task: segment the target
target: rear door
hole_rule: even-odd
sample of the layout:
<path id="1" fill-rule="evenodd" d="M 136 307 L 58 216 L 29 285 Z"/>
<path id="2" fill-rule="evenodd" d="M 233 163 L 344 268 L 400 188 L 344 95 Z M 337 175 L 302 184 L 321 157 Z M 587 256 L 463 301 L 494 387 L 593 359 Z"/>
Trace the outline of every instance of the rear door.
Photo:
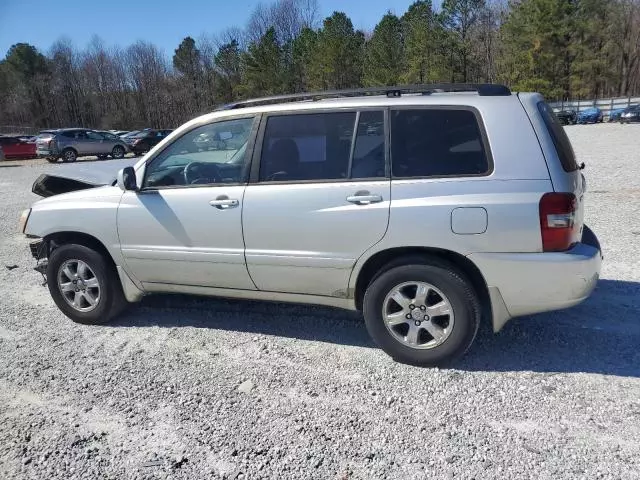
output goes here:
<path id="1" fill-rule="evenodd" d="M 380 110 L 356 111 L 328 112 L 297 112 L 269 115 L 263 118 L 252 167 L 252 177 L 244 197 L 243 220 L 247 267 L 259 290 L 346 297 L 349 276 L 356 261 L 362 254 L 382 239 L 386 231 L 389 217 L 390 181 L 387 175 L 385 129 L 378 126 L 384 123 L 384 112 Z"/>

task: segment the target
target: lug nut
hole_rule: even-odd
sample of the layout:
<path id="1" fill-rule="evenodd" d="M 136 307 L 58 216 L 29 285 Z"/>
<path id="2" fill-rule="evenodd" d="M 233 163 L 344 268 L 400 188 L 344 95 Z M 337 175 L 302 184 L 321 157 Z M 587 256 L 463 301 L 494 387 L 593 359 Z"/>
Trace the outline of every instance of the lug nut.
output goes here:
<path id="1" fill-rule="evenodd" d="M 412 304 L 408 307 L 412 310 L 416 308 L 416 306 Z"/>
<path id="2" fill-rule="evenodd" d="M 420 311 L 421 309 L 422 311 L 426 310 L 426 306 L 425 305 L 421 305 L 420 307 Z"/>
<path id="3" fill-rule="evenodd" d="M 406 317 L 407 319 L 411 319 L 412 318 L 411 314 L 407 314 Z"/>

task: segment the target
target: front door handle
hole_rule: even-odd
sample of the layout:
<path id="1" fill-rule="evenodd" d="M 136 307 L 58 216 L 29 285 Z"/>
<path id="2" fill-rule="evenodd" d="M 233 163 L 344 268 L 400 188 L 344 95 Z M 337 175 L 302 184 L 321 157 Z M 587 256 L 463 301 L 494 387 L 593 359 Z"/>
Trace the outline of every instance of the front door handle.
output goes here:
<path id="1" fill-rule="evenodd" d="M 209 202 L 210 205 L 215 207 L 219 209 L 227 209 L 239 206 L 239 201 L 236 199 L 229 199 L 229 197 L 225 195 L 220 195 L 216 199 Z"/>
<path id="2" fill-rule="evenodd" d="M 367 191 L 359 191 L 353 195 L 346 198 L 347 201 L 358 205 L 367 205 L 380 202 L 383 200 L 382 196 L 373 194 Z"/>

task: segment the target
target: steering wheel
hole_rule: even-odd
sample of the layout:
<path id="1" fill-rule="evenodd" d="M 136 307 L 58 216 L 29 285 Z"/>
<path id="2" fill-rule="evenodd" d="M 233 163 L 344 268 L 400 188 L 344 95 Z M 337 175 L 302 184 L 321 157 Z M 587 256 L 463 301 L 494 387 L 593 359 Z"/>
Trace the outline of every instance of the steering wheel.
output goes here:
<path id="1" fill-rule="evenodd" d="M 203 184 L 216 183 L 221 181 L 221 176 L 219 167 L 216 164 L 203 162 L 191 162 L 185 166 L 183 173 L 184 179 L 186 185 L 197 184 Z"/>

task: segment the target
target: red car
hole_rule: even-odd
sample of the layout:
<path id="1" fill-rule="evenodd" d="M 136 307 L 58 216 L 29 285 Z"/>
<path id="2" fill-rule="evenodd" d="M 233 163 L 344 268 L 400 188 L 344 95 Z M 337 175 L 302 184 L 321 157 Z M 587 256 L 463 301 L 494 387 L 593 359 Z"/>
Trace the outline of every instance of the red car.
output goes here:
<path id="1" fill-rule="evenodd" d="M 17 137 L 0 136 L 0 146 L 4 152 L 5 159 L 32 158 L 36 158 L 36 146 L 35 142 L 26 142 Z"/>

